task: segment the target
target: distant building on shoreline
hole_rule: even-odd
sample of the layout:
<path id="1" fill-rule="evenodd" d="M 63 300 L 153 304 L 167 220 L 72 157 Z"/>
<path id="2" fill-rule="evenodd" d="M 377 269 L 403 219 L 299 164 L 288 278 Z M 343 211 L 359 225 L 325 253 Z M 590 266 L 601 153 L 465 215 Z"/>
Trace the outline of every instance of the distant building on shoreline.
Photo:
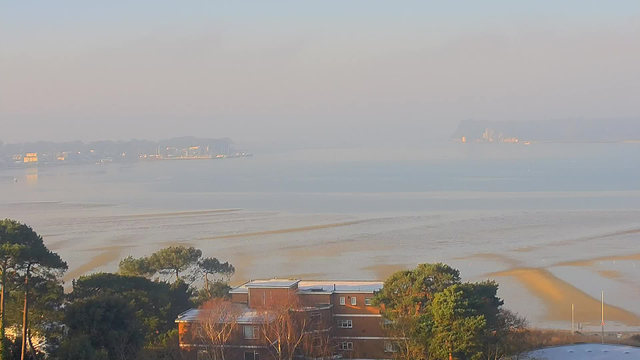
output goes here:
<path id="1" fill-rule="evenodd" d="M 38 157 L 37 153 L 27 153 L 23 158 L 23 162 L 26 163 L 37 163 L 38 161 Z"/>

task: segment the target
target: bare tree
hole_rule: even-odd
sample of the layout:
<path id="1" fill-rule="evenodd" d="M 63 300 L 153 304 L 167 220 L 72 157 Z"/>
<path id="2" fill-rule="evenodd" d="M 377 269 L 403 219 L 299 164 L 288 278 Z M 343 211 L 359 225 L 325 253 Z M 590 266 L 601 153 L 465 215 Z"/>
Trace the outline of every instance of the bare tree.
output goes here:
<path id="1" fill-rule="evenodd" d="M 487 335 L 485 341 L 485 353 L 487 360 L 491 360 L 507 358 L 512 358 L 517 359 L 524 351 L 529 350 L 526 338 L 528 335 L 528 323 L 526 319 L 507 309 L 500 309 L 497 318 L 496 328 Z"/>
<path id="2" fill-rule="evenodd" d="M 207 346 L 209 355 L 211 359 L 224 360 L 228 358 L 229 344 L 232 340 L 235 331 L 237 330 L 238 320 L 245 311 L 242 306 L 223 299 L 212 299 L 204 304 L 200 309 L 198 320 L 195 324 L 197 328 L 194 334 Z"/>
<path id="3" fill-rule="evenodd" d="M 299 355 L 303 356 L 322 352 L 327 353 L 325 348 L 329 347 L 329 340 L 327 335 L 315 329 L 315 323 L 310 320 L 308 309 L 303 307 L 300 303 L 297 295 L 291 293 L 291 295 L 275 301 L 266 307 L 260 310 L 260 316 L 262 324 L 261 328 L 261 332 L 266 341 L 270 344 L 273 357 L 277 360 L 290 360 Z"/>
<path id="4" fill-rule="evenodd" d="M 301 351 L 304 356 L 312 359 L 323 358 L 327 358 L 334 355 L 337 344 L 333 340 L 329 332 L 319 330 L 321 331 L 311 331 L 306 334 L 301 345 Z"/>

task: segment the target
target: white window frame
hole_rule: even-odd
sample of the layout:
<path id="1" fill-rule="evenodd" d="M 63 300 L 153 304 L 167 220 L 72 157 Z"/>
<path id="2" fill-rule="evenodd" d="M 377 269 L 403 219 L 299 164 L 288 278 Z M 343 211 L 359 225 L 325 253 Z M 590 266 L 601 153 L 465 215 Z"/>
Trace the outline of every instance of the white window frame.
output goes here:
<path id="1" fill-rule="evenodd" d="M 346 304 L 346 298 L 344 297 L 340 297 L 339 302 L 341 306 L 347 305 Z"/>
<path id="2" fill-rule="evenodd" d="M 365 297 L 364 301 L 364 305 L 367 306 L 372 306 L 372 298 L 368 297 Z"/>
<path id="3" fill-rule="evenodd" d="M 353 349 L 353 342 L 344 341 L 346 342 L 340 342 L 340 350 L 347 351 L 352 351 Z"/>
<path id="4" fill-rule="evenodd" d="M 244 339 L 251 340 L 259 339 L 259 327 L 257 326 L 249 325 L 245 325 L 243 328 L 243 333 Z M 251 337 L 248 337 L 247 334 L 247 330 L 248 328 L 251 329 Z"/>
<path id="5" fill-rule="evenodd" d="M 347 329 L 351 329 L 353 328 L 353 324 L 352 320 L 338 320 L 338 327 L 340 328 Z"/>
<path id="6" fill-rule="evenodd" d="M 351 299 L 351 304 L 352 306 L 356 306 L 357 304 L 357 298 L 354 296 L 352 296 Z"/>

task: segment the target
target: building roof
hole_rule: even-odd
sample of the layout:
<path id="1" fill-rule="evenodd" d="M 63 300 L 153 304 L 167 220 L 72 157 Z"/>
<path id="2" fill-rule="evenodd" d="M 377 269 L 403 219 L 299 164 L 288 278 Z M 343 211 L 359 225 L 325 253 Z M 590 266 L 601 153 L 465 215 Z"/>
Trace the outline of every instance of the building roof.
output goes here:
<path id="1" fill-rule="evenodd" d="M 627 359 L 633 357 L 637 358 L 640 353 L 640 348 L 626 346 L 616 345 L 590 344 L 580 344 L 576 345 L 572 345 L 555 347 L 537 350 L 526 354 L 524 358 L 527 359 L 567 360 L 576 359 L 608 360 Z"/>
<path id="2" fill-rule="evenodd" d="M 371 293 L 381 290 L 384 282 L 378 281 L 351 281 L 313 280 L 308 281 L 301 281 L 299 284 L 299 293 L 315 293 L 319 292 L 334 293 Z"/>
<path id="3" fill-rule="evenodd" d="M 273 278 L 275 279 L 252 280 L 244 284 L 245 287 L 250 288 L 290 288 L 299 283 L 301 281 L 298 279 L 281 279 Z"/>
<path id="4" fill-rule="evenodd" d="M 244 304 L 237 304 L 239 312 L 238 313 L 238 317 L 236 321 L 239 324 L 259 324 L 265 322 L 265 317 L 256 310 L 250 308 Z M 177 316 L 176 323 L 185 322 L 194 322 L 198 320 L 201 316 L 206 316 L 207 309 L 190 309 Z M 219 322 L 225 322 L 226 319 L 221 318 Z"/>
<path id="5" fill-rule="evenodd" d="M 247 293 L 249 288 L 289 288 L 298 283 L 298 294 L 325 293 L 331 294 L 334 293 L 372 293 L 381 289 L 383 285 L 382 281 L 336 280 L 300 280 L 278 279 L 271 279 L 267 280 L 253 280 L 231 290 L 230 293 Z"/>

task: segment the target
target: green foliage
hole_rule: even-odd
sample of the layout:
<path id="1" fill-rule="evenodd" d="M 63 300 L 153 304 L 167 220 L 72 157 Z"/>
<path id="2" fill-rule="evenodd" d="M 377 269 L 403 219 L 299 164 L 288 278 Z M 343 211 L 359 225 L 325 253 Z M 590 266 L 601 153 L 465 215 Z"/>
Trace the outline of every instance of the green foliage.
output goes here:
<path id="1" fill-rule="evenodd" d="M 192 307 L 195 290 L 185 281 L 194 281 L 199 275 L 205 278 L 206 288 L 197 293 L 201 301 L 213 298 L 228 297 L 229 287 L 225 281 L 236 271 L 233 266 L 213 258 L 201 259 L 201 251 L 192 247 L 174 246 L 163 249 L 150 256 L 136 259 L 130 256 L 120 261 L 119 274 L 99 273 L 73 280 L 73 292 L 65 296 L 60 278 L 68 266 L 57 254 L 47 249 L 42 238 L 28 226 L 12 220 L 0 220 L 0 282 L 4 296 L 4 310 L 0 330 L 0 352 L 2 360 L 20 358 L 22 351 L 20 337 L 14 343 L 3 337 L 5 324 L 21 326 L 25 298 L 29 300 L 26 315 L 26 332 L 30 338 L 32 333 L 46 337 L 48 351 L 53 358 L 98 360 L 121 359 L 173 359 L 179 357 L 178 334 L 174 321 L 178 314 Z M 174 283 L 149 279 L 156 274 L 176 276 Z M 43 354 L 36 354 L 39 359 Z"/>
<path id="2" fill-rule="evenodd" d="M 57 355 L 58 359 L 75 360 L 96 360 L 96 351 L 93 347 L 89 335 L 79 334 L 76 336 L 67 338 L 62 344 Z"/>
<path id="3" fill-rule="evenodd" d="M 460 282 L 460 278 L 459 271 L 441 263 L 433 264 L 421 264 L 413 270 L 401 271 L 395 273 L 385 281 L 383 288 L 374 298 L 374 304 L 381 306 L 385 317 L 392 320 L 397 317 L 407 315 L 415 315 L 427 312 L 427 307 L 436 293 L 450 286 Z"/>
<path id="4" fill-rule="evenodd" d="M 21 337 L 16 337 L 13 342 L 11 339 L 7 338 L 4 340 L 4 344 L 3 349 L 5 349 L 2 355 L 4 359 L 11 360 L 21 360 Z M 42 358 L 42 353 L 36 354 L 39 355 L 38 359 Z"/>
<path id="5" fill-rule="evenodd" d="M 201 304 L 213 298 L 224 298 L 228 297 L 230 288 L 226 281 L 228 281 L 235 272 L 235 268 L 230 264 L 228 262 L 222 263 L 216 258 L 204 258 L 198 262 L 199 271 L 204 277 L 204 288 L 199 291 L 198 294 L 197 303 Z"/>
<path id="6" fill-rule="evenodd" d="M 76 301 L 70 304 L 65 313 L 65 323 L 68 328 L 68 336 L 61 348 L 62 354 L 67 355 L 63 352 L 68 350 L 72 354 L 81 354 L 87 352 L 86 342 L 74 344 L 76 337 L 87 336 L 92 349 L 96 351 L 95 356 L 102 357 L 106 353 L 109 359 L 135 359 L 142 348 L 144 340 L 143 328 L 139 322 L 134 310 L 125 299 L 113 296 L 105 296 Z"/>
<path id="7" fill-rule="evenodd" d="M 119 273 L 123 275 L 151 277 L 157 273 L 170 276 L 176 275 L 176 281 L 181 280 L 181 273 L 186 281 L 194 281 L 196 278 L 196 266 L 202 254 L 201 250 L 192 247 L 176 246 L 170 246 L 153 253 L 150 257 L 134 258 L 130 256 L 120 261 L 119 266 Z M 228 271 L 229 267 L 233 270 L 233 267 L 226 263 Z"/>
<path id="8" fill-rule="evenodd" d="M 3 258 L 1 267 L 2 275 L 2 308 L 6 311 L 7 298 L 16 295 L 6 291 L 16 287 L 9 287 L 8 281 L 16 278 L 8 274 L 10 268 L 24 279 L 23 287 L 18 288 L 24 292 L 25 308 L 23 320 L 25 326 L 22 326 L 23 338 L 31 333 L 31 326 L 33 322 L 29 320 L 28 315 L 32 313 L 34 309 L 26 300 L 32 300 L 33 295 L 30 287 L 40 285 L 41 289 L 36 289 L 44 298 L 38 305 L 43 306 L 41 310 L 45 311 L 53 306 L 48 295 L 55 293 L 56 288 L 54 284 L 67 268 L 67 264 L 60 257 L 57 253 L 51 251 L 46 247 L 42 238 L 30 227 L 13 220 L 6 220 L 0 221 L 0 254 Z M 7 311 L 3 312 L 0 321 L 0 338 L 4 338 L 4 333 Z M 22 346 L 22 354 L 27 351 L 26 346 Z M 0 349 L 4 358 L 6 353 L 5 349 Z M 5 344 L 1 340 L 0 344 Z"/>
<path id="9" fill-rule="evenodd" d="M 396 357 L 404 359 L 430 358 L 435 359 L 448 359 L 450 353 L 453 358 L 462 360 L 486 358 L 486 354 L 496 354 L 495 334 L 506 326 L 501 314 L 502 300 L 497 297 L 498 285 L 492 281 L 476 283 L 461 283 L 459 271 L 441 263 L 435 264 L 421 264 L 413 270 L 401 271 L 394 274 L 386 281 L 382 290 L 375 295 L 374 304 L 380 306 L 382 314 L 387 321 L 387 327 L 392 337 L 398 338 L 398 351 Z M 493 351 L 486 351 L 493 341 Z"/>
<path id="10" fill-rule="evenodd" d="M 198 262 L 199 271 L 205 275 L 205 276 L 210 275 L 221 277 L 223 279 L 228 280 L 235 272 L 235 268 L 230 264 L 228 262 L 222 263 L 216 258 L 204 258 Z"/>
<path id="11" fill-rule="evenodd" d="M 31 332 L 45 337 L 47 342 L 51 344 L 57 344 L 62 334 L 63 330 L 61 326 L 64 314 L 63 307 L 65 299 L 64 289 L 60 280 L 56 278 L 48 278 L 37 276 L 30 278 L 30 287 L 29 296 L 30 302 L 28 318 Z M 6 311 L 6 320 L 8 324 L 16 324 L 21 326 L 22 322 L 24 299 L 24 280 L 18 279 L 13 285 L 13 290 L 7 298 Z"/>
<path id="12" fill-rule="evenodd" d="M 140 258 L 136 259 L 131 256 L 128 256 L 120 261 L 119 266 L 119 273 L 123 275 L 134 276 L 150 277 L 154 275 L 155 271 L 151 268 L 149 262 L 147 258 Z"/>
<path id="13" fill-rule="evenodd" d="M 183 311 L 193 306 L 190 300 L 192 296 L 192 291 L 189 286 L 181 282 L 170 284 L 141 277 L 107 273 L 98 273 L 93 275 L 83 276 L 73 282 L 73 291 L 69 296 L 70 302 L 98 297 L 98 298 L 116 296 L 124 300 L 130 305 L 143 328 L 146 335 L 145 340 L 147 344 L 156 341 L 157 337 L 175 328 L 175 318 Z"/>
<path id="14" fill-rule="evenodd" d="M 139 360 L 170 360 L 183 359 L 179 343 L 179 333 L 177 327 L 159 337 L 156 342 L 145 348 L 139 356 Z"/>
<path id="15" fill-rule="evenodd" d="M 196 301 L 198 305 L 202 304 L 209 300 L 216 298 L 229 298 L 230 296 L 229 292 L 232 288 L 225 282 L 218 281 L 211 284 L 207 288 L 199 289 L 198 294 Z"/>
<path id="16" fill-rule="evenodd" d="M 462 285 L 456 284 L 435 295 L 431 309 L 433 325 L 432 332 L 432 337 L 429 348 L 432 355 L 441 358 L 447 358 L 450 352 L 455 359 L 479 359 L 483 358 L 482 347 L 482 336 L 487 324 L 485 317 L 478 312 L 477 308 L 482 305 L 477 303 L 479 297 L 474 293 L 473 284 L 466 284 Z"/>
<path id="17" fill-rule="evenodd" d="M 9 359 L 9 348 L 7 347 L 10 342 L 3 341 L 5 334 L 6 320 L 5 322 L 6 306 L 6 297 L 10 297 L 12 281 L 16 276 L 15 272 L 17 261 L 27 246 L 21 243 L 23 237 L 27 234 L 31 233 L 32 229 L 25 225 L 13 220 L 8 219 L 0 220 L 0 286 L 2 286 L 2 307 L 5 311 L 0 318 L 0 358 L 4 360 Z"/>
<path id="18" fill-rule="evenodd" d="M 202 255 L 202 251 L 193 247 L 175 246 L 171 246 L 160 250 L 151 255 L 148 260 L 151 269 L 152 269 L 163 275 L 171 275 L 175 274 L 176 280 L 180 280 L 180 273 L 185 273 L 186 271 L 185 277 L 191 281 L 194 276 L 188 272 L 195 266 Z"/>

